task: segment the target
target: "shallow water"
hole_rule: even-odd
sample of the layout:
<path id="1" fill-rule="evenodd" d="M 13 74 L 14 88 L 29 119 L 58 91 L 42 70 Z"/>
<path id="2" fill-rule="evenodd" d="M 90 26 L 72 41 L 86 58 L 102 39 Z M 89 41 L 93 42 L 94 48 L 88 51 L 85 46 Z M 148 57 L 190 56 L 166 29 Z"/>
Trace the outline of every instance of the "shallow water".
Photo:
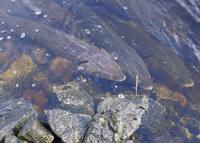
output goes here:
<path id="1" fill-rule="evenodd" d="M 108 1 L 104 0 L 75 0 L 40 0 L 36 1 L 32 0 L 0 0 L 0 98 L 4 96 L 13 96 L 17 98 L 23 97 L 24 99 L 32 102 L 35 106 L 38 112 L 42 117 L 44 109 L 50 109 L 61 106 L 53 91 L 54 87 L 66 83 L 73 80 L 78 82 L 86 88 L 92 94 L 97 103 L 103 93 L 110 93 L 114 96 L 121 95 L 128 91 L 140 94 L 146 94 L 161 105 L 166 108 L 166 120 L 174 124 L 169 130 L 171 138 L 178 138 L 176 142 L 195 143 L 200 142 L 200 77 L 200 2 L 197 0 L 172 0 L 168 2 L 164 0 L 129 0 L 125 1 L 121 0 L 112 0 Z M 137 143 L 156 143 L 160 142 L 167 143 L 166 136 L 160 136 L 148 129 L 141 127 L 135 134 Z M 130 53 L 136 53 L 136 57 L 131 58 Z M 188 116 L 189 122 L 183 119 Z M 129 51 L 121 54 L 123 50 Z M 89 16 L 84 17 L 83 13 Z M 99 36 L 109 36 L 105 38 Z M 158 126 L 162 124 L 161 120 Z M 154 89 L 150 90 L 153 85 Z M 120 44 L 112 44 L 116 42 Z"/>

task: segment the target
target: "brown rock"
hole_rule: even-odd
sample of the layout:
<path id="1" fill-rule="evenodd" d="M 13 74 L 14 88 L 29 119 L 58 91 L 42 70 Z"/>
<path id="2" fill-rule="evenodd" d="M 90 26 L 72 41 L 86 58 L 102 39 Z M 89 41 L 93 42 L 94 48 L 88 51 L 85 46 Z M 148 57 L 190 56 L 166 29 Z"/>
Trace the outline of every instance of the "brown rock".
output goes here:
<path id="1" fill-rule="evenodd" d="M 30 57 L 26 55 L 23 55 L 17 59 L 13 62 L 7 70 L 0 75 L 0 85 L 2 86 L 6 86 L 10 84 L 16 84 L 18 80 L 19 81 L 20 81 L 32 72 L 36 67 L 36 65 L 35 65 Z"/>
<path id="2" fill-rule="evenodd" d="M 69 80 L 72 76 L 72 69 L 73 67 L 72 62 L 66 59 L 58 57 L 59 58 L 55 58 L 52 62 L 50 66 L 50 70 L 51 70 L 53 75 L 56 77 L 63 77 L 63 79 L 64 81 Z"/>
<path id="3" fill-rule="evenodd" d="M 44 92 L 45 91 L 39 90 L 40 91 L 28 89 L 24 91 L 23 94 L 23 98 L 26 100 L 30 101 L 34 104 L 36 105 L 36 110 L 37 108 L 39 112 L 42 111 L 43 111 L 43 110 L 46 105 L 48 101 L 48 100 Z"/>
<path id="4" fill-rule="evenodd" d="M 181 104 L 182 107 L 184 107 L 188 105 L 188 101 L 187 100 L 184 96 L 185 95 L 180 94 L 182 93 L 174 92 L 173 95 L 177 101 Z"/>
<path id="5" fill-rule="evenodd" d="M 160 84 L 156 84 L 155 86 L 155 90 L 159 98 L 163 99 L 167 99 L 176 101 L 177 102 L 183 107 L 187 106 L 188 102 L 184 95 L 182 95 L 182 94 L 178 92 L 174 92 L 170 89 Z"/>

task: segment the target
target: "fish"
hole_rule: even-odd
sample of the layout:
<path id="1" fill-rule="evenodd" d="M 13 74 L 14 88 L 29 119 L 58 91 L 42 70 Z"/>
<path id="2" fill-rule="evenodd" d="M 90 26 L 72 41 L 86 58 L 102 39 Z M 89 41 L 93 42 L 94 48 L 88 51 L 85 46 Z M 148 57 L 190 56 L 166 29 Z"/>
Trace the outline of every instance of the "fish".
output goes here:
<path id="1" fill-rule="evenodd" d="M 50 27 L 46 25 L 18 17 L 10 16 L 4 11 L 0 9 L 0 19 L 1 23 L 0 28 L 5 27 L 9 32 L 9 29 L 13 29 L 12 35 L 21 38 L 25 38 L 29 40 L 33 41 L 47 48 L 55 54 L 60 56 L 65 57 L 75 63 L 80 63 L 77 68 L 81 72 L 91 74 L 101 78 L 104 78 L 110 80 L 119 82 L 125 80 L 126 78 L 125 74 L 122 72 L 121 68 L 112 58 L 105 50 L 97 48 L 96 46 L 86 43 L 74 37 L 56 29 Z M 82 62 L 86 60 L 88 62 Z"/>
<path id="2" fill-rule="evenodd" d="M 130 77 L 131 81 L 135 83 L 136 78 L 138 77 L 138 87 L 142 89 L 148 90 L 152 90 L 153 86 L 150 74 L 146 66 L 146 65 L 139 55 L 136 53 L 134 49 L 130 47 L 127 43 L 122 40 L 117 33 L 110 28 L 108 24 L 107 24 L 103 21 L 83 3 L 79 2 L 79 4 L 75 5 L 74 5 L 70 8 L 69 4 L 69 0 L 67 4 L 62 6 L 67 10 L 68 15 L 71 14 L 70 16 L 71 20 L 67 22 L 65 27 L 69 27 L 66 29 L 71 29 L 71 33 L 75 35 L 75 37 L 80 38 L 78 39 L 84 40 L 90 43 L 92 43 L 96 46 L 105 50 L 111 55 L 113 55 L 113 57 L 118 63 L 121 67 L 123 71 L 127 76 L 128 77 Z"/>
<path id="3" fill-rule="evenodd" d="M 146 31 L 145 30 L 141 23 L 136 20 L 127 20 L 129 21 L 120 20 L 115 16 L 109 14 L 109 10 L 103 7 L 97 6 L 91 6 L 91 9 L 113 28 L 118 34 L 122 36 L 123 34 L 124 39 L 128 44 L 130 46 L 135 49 L 137 53 L 141 56 L 147 65 L 148 68 L 152 76 L 157 80 L 164 82 L 171 83 L 185 87 L 190 87 L 194 85 L 194 81 L 190 73 L 185 65 L 177 55 L 164 44 L 163 44 Z M 147 58 L 144 57 L 149 57 Z"/>

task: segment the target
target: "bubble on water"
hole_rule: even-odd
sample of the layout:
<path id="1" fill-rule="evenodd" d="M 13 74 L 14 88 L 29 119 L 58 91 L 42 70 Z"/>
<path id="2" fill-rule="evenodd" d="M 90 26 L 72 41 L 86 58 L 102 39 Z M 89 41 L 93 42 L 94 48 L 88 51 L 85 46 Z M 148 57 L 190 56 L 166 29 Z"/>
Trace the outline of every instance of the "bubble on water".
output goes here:
<path id="1" fill-rule="evenodd" d="M 126 37 L 122 35 L 122 39 L 124 39 Z"/>
<path id="2" fill-rule="evenodd" d="M 129 9 L 125 6 L 122 8 L 125 10 Z"/>
<path id="3" fill-rule="evenodd" d="M 15 2 L 15 0 L 11 0 L 11 2 Z"/>
<path id="4" fill-rule="evenodd" d="M 4 49 L 0 47 L 0 52 L 4 51 Z"/>
<path id="5" fill-rule="evenodd" d="M 16 25 L 17 29 L 19 26 L 20 25 Z"/>
<path id="6" fill-rule="evenodd" d="M 66 1 L 62 1 L 62 4 L 66 4 Z"/>
<path id="7" fill-rule="evenodd" d="M 123 99 L 125 98 L 124 94 L 121 93 L 117 95 L 118 98 Z"/>
<path id="8" fill-rule="evenodd" d="M 21 33 L 20 39 L 21 38 L 25 38 L 26 34 L 25 33 Z"/>
<path id="9" fill-rule="evenodd" d="M 97 28 L 101 29 L 103 27 L 101 25 L 97 25 Z"/>
<path id="10" fill-rule="evenodd" d="M 5 21 L 1 21 L 1 24 L 5 24 Z"/>
<path id="11" fill-rule="evenodd" d="M 0 41 L 2 41 L 4 38 L 5 37 L 0 37 Z"/>
<path id="12" fill-rule="evenodd" d="M 77 70 L 81 71 L 85 69 L 84 68 L 83 66 L 79 66 L 78 65 Z"/>
<path id="13" fill-rule="evenodd" d="M 167 61 L 164 61 L 164 64 L 167 64 Z"/>
<path id="14" fill-rule="evenodd" d="M 11 36 L 10 35 L 5 38 L 8 40 L 9 40 L 13 37 Z"/>
<path id="15" fill-rule="evenodd" d="M 34 87 L 37 85 L 34 83 L 33 82 L 31 86 Z"/>
<path id="16" fill-rule="evenodd" d="M 43 17 L 46 18 L 49 16 L 46 14 L 44 14 Z"/>
<path id="17" fill-rule="evenodd" d="M 12 11 L 9 9 L 6 11 L 9 13 Z"/>
<path id="18" fill-rule="evenodd" d="M 82 80 L 83 83 L 86 83 L 87 81 L 84 77 Z"/>
<path id="19" fill-rule="evenodd" d="M 39 32 L 39 29 L 35 29 L 35 32 Z"/>
<path id="20" fill-rule="evenodd" d="M 15 86 L 17 89 L 19 87 L 19 83 L 18 82 Z"/>
<path id="21" fill-rule="evenodd" d="M 85 33 L 88 35 L 92 34 L 90 33 L 92 32 L 88 29 L 84 29 Z"/>
<path id="22" fill-rule="evenodd" d="M 17 71 L 15 70 L 11 71 L 14 73 L 12 74 L 17 74 Z"/>
<path id="23" fill-rule="evenodd" d="M 10 32 L 14 32 L 14 29 L 10 29 Z"/>
<path id="24" fill-rule="evenodd" d="M 115 61 L 118 60 L 118 56 L 115 56 L 113 57 Z"/>
<path id="25" fill-rule="evenodd" d="M 118 88 L 118 86 L 116 85 L 114 85 L 114 88 Z"/>
<path id="26" fill-rule="evenodd" d="M 48 53 L 44 54 L 48 57 L 50 57 L 50 54 Z"/>
<path id="27" fill-rule="evenodd" d="M 36 12 L 35 10 L 35 15 L 40 15 L 42 13 L 41 10 L 37 10 Z"/>

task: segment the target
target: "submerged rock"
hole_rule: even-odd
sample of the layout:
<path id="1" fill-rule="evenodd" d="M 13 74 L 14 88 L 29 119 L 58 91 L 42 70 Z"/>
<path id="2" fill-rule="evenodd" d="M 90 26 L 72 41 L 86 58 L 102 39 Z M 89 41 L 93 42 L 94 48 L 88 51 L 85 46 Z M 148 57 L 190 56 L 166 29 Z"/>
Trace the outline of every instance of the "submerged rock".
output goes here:
<path id="1" fill-rule="evenodd" d="M 10 136 L 6 136 L 4 140 L 4 143 L 29 143 L 27 141 L 21 140 L 17 138 L 17 137 L 13 135 L 8 135 Z"/>
<path id="2" fill-rule="evenodd" d="M 54 136 L 45 128 L 43 127 L 39 121 L 32 119 L 28 121 L 23 127 L 20 131 L 18 135 L 19 138 L 25 140 L 29 142 L 40 143 L 52 143 L 53 139 L 54 141 Z"/>
<path id="3" fill-rule="evenodd" d="M 62 105 L 72 112 L 86 114 L 93 115 L 94 113 L 94 105 L 92 97 L 81 87 L 81 85 L 75 82 L 70 82 L 64 85 L 54 86 L 53 91 L 57 96 L 58 100 L 60 101 Z"/>
<path id="4" fill-rule="evenodd" d="M 132 100 L 129 99 L 107 98 L 102 101 L 98 107 L 98 112 L 94 117 L 91 122 L 87 132 L 86 133 L 84 140 L 85 143 L 95 143 L 100 142 L 104 143 L 111 142 L 133 142 L 129 139 L 132 138 L 133 134 L 139 127 L 141 123 L 141 118 L 145 111 L 148 107 L 148 100 L 145 95 L 144 97 L 140 96 L 133 96 Z"/>
<path id="5" fill-rule="evenodd" d="M 73 76 L 73 68 L 74 70 L 72 62 L 64 58 L 57 57 L 59 58 L 56 58 L 52 61 L 50 65 L 50 69 L 52 73 L 53 76 L 55 76 L 55 78 L 59 78 L 64 77 L 64 80 L 65 78 L 68 82 Z"/>
<path id="6" fill-rule="evenodd" d="M 33 107 L 29 102 L 25 102 L 23 99 L 16 99 L 10 98 L 12 99 L 7 99 L 1 98 L 0 101 L 1 105 L 0 103 L 0 141 L 7 135 L 14 134 L 18 134 L 19 131 L 24 124 L 31 118 L 36 118 L 37 116 L 37 114 Z"/>
<path id="7" fill-rule="evenodd" d="M 46 113 L 48 121 L 48 122 L 52 130 L 57 136 L 61 138 L 64 143 L 80 143 L 83 138 L 84 135 L 90 120 L 91 120 L 91 117 L 87 115 L 81 114 L 73 114 L 69 112 L 63 110 L 59 110 L 55 109 L 53 110 L 47 110 Z"/>
<path id="8" fill-rule="evenodd" d="M 19 143 L 19 141 L 17 137 L 13 135 L 9 135 L 11 136 L 6 136 L 4 140 L 4 143 Z"/>
<path id="9" fill-rule="evenodd" d="M 38 110 L 36 111 L 41 112 L 42 112 L 47 104 L 48 100 L 46 95 L 44 91 L 42 90 L 26 89 L 23 93 L 22 97 L 26 100 L 31 102 L 32 103 L 36 106 Z"/>
<path id="10" fill-rule="evenodd" d="M 155 90 L 158 97 L 162 99 L 168 99 L 173 100 L 179 103 L 181 103 L 179 104 L 183 107 L 187 106 L 188 102 L 184 95 L 182 95 L 182 94 L 178 92 L 174 92 L 168 88 L 163 85 L 159 84 L 156 84 L 155 86 Z"/>
<path id="11" fill-rule="evenodd" d="M 143 129 L 147 129 L 151 131 L 153 134 L 157 134 L 161 135 L 167 133 L 169 128 L 172 127 L 167 123 L 169 123 L 166 118 L 167 115 L 166 108 L 159 103 L 155 101 L 151 100 L 149 100 L 149 107 L 147 111 L 145 113 L 142 118 L 141 124 L 141 128 Z"/>
<path id="12" fill-rule="evenodd" d="M 1 74 L 0 75 L 0 86 L 4 86 L 13 85 L 17 84 L 18 81 L 20 81 L 33 71 L 36 67 L 36 66 L 33 62 L 31 58 L 27 55 L 23 55 L 17 59 L 13 62 L 7 70 Z"/>

